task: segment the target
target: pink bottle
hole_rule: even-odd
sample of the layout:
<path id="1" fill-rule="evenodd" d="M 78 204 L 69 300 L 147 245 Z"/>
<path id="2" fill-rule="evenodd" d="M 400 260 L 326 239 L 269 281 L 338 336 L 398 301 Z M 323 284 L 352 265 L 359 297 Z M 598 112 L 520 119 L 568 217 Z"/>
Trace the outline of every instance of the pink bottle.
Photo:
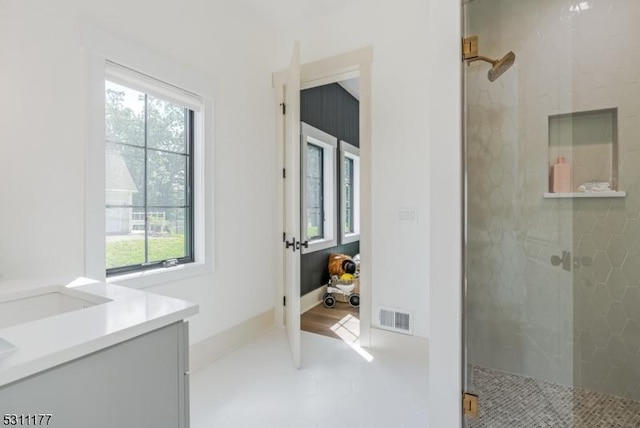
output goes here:
<path id="1" fill-rule="evenodd" d="M 565 157 L 557 157 L 557 163 L 552 166 L 552 189 L 551 189 L 553 193 L 566 193 L 571 192 L 571 167 L 566 161 Z"/>

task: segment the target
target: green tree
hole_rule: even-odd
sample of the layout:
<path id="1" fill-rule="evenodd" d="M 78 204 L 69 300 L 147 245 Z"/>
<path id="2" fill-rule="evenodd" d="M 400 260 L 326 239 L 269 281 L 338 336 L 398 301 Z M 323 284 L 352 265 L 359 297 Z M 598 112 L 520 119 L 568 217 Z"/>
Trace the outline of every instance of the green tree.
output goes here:
<path id="1" fill-rule="evenodd" d="M 169 209 L 165 207 L 180 207 L 186 205 L 187 180 L 187 157 L 186 130 L 187 110 L 179 105 L 117 85 L 109 84 L 105 92 L 105 123 L 106 137 L 110 150 L 117 150 L 122 156 L 138 190 L 133 196 L 133 206 L 144 206 L 145 198 L 150 211 L 154 211 L 154 206 L 158 207 L 157 211 L 164 211 L 168 222 L 175 224 L 184 222 L 185 214 L 183 209 Z M 145 143 L 146 145 L 146 164 L 145 161 Z"/>

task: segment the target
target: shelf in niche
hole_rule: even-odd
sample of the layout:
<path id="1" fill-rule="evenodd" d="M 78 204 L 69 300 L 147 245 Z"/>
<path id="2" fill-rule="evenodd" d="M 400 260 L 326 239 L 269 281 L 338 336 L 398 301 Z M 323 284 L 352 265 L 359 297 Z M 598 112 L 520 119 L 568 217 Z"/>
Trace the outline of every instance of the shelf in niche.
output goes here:
<path id="1" fill-rule="evenodd" d="M 544 199 L 571 198 L 622 198 L 626 197 L 626 191 L 607 191 L 605 192 L 580 192 L 558 193 L 551 193 L 547 192 L 543 194 Z"/>
<path id="2" fill-rule="evenodd" d="M 550 172 L 549 177 L 549 189 L 553 190 L 553 176 L 554 164 L 562 157 L 570 166 L 569 188 L 577 189 L 581 184 L 592 183 L 608 183 L 611 189 L 618 189 L 618 132 L 617 107 L 588 111 L 574 112 L 549 116 L 548 121 L 548 155 Z M 591 192 L 546 193 L 545 197 L 553 198 L 568 197 L 584 198 L 589 197 L 624 197 L 625 193 L 614 190 L 607 192 Z"/>

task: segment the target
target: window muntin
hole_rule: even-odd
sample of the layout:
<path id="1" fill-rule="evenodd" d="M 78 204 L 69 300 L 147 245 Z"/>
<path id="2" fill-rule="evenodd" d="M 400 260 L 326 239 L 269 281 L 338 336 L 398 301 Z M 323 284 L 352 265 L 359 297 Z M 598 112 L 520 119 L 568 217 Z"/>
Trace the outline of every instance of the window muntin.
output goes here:
<path id="1" fill-rule="evenodd" d="M 351 243 L 359 240 L 360 236 L 360 160 L 358 148 L 344 141 L 340 141 L 340 162 L 341 168 L 340 173 L 341 193 L 340 204 L 341 227 L 340 240 L 341 244 Z"/>
<path id="2" fill-rule="evenodd" d="M 308 241 L 308 247 L 303 247 L 301 252 L 306 253 L 337 246 L 337 205 L 337 138 L 326 133 L 303 122 L 301 126 L 301 206 L 301 217 L 306 224 L 301 225 L 302 242 Z"/>
<path id="3" fill-rule="evenodd" d="M 173 260 L 177 263 L 193 262 L 193 171 L 194 111 L 179 104 L 128 86 L 119 79 L 117 83 L 107 77 L 105 84 L 106 190 L 106 265 L 107 275 L 136 271 L 162 266 L 166 260 Z"/>

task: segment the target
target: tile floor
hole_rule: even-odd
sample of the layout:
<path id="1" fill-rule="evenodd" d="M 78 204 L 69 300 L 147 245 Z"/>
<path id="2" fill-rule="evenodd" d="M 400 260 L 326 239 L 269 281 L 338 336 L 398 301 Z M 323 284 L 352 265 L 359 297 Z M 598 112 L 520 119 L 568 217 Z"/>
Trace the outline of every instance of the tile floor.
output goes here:
<path id="1" fill-rule="evenodd" d="M 281 329 L 274 330 L 191 375 L 191 428 L 305 428 L 309 427 L 418 428 L 427 426 L 427 363 L 416 359 L 372 350 L 363 350 L 356 345 L 312 333 L 302 332 L 302 367 L 298 370 L 293 369 L 285 332 Z"/>
<path id="2" fill-rule="evenodd" d="M 471 373 L 472 391 L 480 395 L 479 418 L 470 420 L 469 428 L 640 428 L 640 402 L 630 400 L 598 392 L 566 386 L 477 366 L 473 366 Z"/>

